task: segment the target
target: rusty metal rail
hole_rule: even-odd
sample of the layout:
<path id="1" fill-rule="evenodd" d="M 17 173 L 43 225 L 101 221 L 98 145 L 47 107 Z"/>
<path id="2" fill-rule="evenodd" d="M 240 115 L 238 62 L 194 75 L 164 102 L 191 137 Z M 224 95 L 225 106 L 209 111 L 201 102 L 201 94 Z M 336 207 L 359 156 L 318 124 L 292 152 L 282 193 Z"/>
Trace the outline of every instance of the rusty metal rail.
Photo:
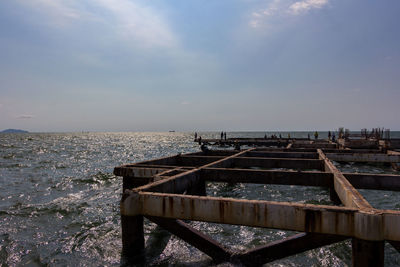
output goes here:
<path id="1" fill-rule="evenodd" d="M 340 172 L 331 160 L 362 162 L 384 162 L 397 166 L 400 161 L 399 153 L 392 152 L 385 153 L 380 150 L 333 149 L 320 142 L 322 148 L 312 148 L 308 145 L 303 148 L 252 148 L 244 150 L 213 150 L 169 157 L 116 167 L 113 174 L 123 177 L 123 194 L 120 206 L 121 212 L 123 255 L 135 260 L 142 255 L 145 248 L 143 233 L 143 215 L 163 227 L 213 258 L 216 262 L 227 261 L 239 261 L 242 265 L 254 266 L 315 248 L 352 238 L 353 266 L 384 266 L 384 242 L 388 240 L 398 251 L 400 242 L 400 211 L 375 209 L 360 193 L 357 188 L 400 191 L 400 175 L 345 173 Z M 238 199 L 206 196 L 206 182 L 253 183 L 329 187 L 331 200 L 338 205 L 332 206 L 270 201 Z M 289 238 L 246 251 L 232 251 L 180 220 L 199 221 L 305 232 Z"/>

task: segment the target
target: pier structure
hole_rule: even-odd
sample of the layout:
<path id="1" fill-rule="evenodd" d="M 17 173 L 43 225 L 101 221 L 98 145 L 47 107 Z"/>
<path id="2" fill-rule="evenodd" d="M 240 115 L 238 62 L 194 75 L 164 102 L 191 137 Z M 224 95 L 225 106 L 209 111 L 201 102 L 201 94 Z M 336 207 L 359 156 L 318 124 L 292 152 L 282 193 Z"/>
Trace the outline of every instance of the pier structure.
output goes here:
<path id="1" fill-rule="evenodd" d="M 400 253 L 400 210 L 379 210 L 370 204 L 357 189 L 400 191 L 400 175 L 388 174 L 354 173 L 342 173 L 335 165 L 333 161 L 344 162 L 386 163 L 396 166 L 400 163 L 400 152 L 380 148 L 376 149 L 361 149 L 341 148 L 335 143 L 335 148 L 325 147 L 332 142 L 318 142 L 308 143 L 303 141 L 304 147 L 293 142 L 279 148 L 254 147 L 241 150 L 208 150 L 201 152 L 182 154 L 116 167 L 113 174 L 123 177 L 123 193 L 120 205 L 122 230 L 123 256 L 136 261 L 143 257 L 145 246 L 143 227 L 143 218 L 145 217 L 211 257 L 216 262 L 238 262 L 246 266 L 257 266 L 309 250 L 328 245 L 348 239 L 352 239 L 352 266 L 384 266 L 384 245 L 387 241 Z M 251 183 L 308 186 L 315 186 L 327 188 L 333 205 L 319 205 L 298 203 L 213 197 L 206 195 L 206 182 Z M 278 229 L 300 232 L 298 234 L 245 251 L 235 251 L 192 227 L 187 221 L 197 221 Z"/>

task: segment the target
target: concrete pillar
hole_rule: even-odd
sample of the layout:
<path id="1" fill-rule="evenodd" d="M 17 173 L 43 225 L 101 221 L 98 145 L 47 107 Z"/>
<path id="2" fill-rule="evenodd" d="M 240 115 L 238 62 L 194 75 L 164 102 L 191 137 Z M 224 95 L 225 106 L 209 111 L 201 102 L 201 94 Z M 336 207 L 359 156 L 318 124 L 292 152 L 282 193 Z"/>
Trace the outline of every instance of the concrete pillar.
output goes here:
<path id="1" fill-rule="evenodd" d="M 204 179 L 199 179 L 199 180 L 195 185 L 188 189 L 187 194 L 190 195 L 206 196 L 206 183 Z"/>
<path id="2" fill-rule="evenodd" d="M 332 185 L 329 189 L 330 199 L 335 205 L 339 205 L 342 204 L 342 203 L 333 186 Z"/>
<path id="3" fill-rule="evenodd" d="M 369 241 L 353 238 L 352 241 L 352 267 L 379 267 L 384 266 L 384 241 Z"/>
<path id="4" fill-rule="evenodd" d="M 121 215 L 122 237 L 122 257 L 130 263 L 138 263 L 143 262 L 145 258 L 144 256 L 145 242 L 144 238 L 143 221 L 143 216 L 129 216 Z"/>
<path id="5" fill-rule="evenodd" d="M 129 216 L 121 215 L 122 246 L 122 258 L 130 263 L 142 263 L 145 259 L 145 245 L 143 223 L 143 216 Z M 123 176 L 123 192 L 127 189 L 131 189 L 142 185 L 146 183 L 140 179 L 136 179 L 133 177 L 127 177 Z"/>

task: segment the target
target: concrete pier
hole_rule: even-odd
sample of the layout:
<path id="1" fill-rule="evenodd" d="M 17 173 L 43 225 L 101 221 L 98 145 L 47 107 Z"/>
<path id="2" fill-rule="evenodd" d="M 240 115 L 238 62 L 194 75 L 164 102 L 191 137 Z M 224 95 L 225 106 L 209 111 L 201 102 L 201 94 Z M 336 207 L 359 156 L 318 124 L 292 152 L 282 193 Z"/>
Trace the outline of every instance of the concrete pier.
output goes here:
<path id="1" fill-rule="evenodd" d="M 121 214 L 123 254 L 135 259 L 144 251 L 143 226 L 143 217 L 147 218 L 208 255 L 216 262 L 233 261 L 248 266 L 256 266 L 312 249 L 348 239 L 352 239 L 352 266 L 384 266 L 384 243 L 387 241 L 399 251 L 400 237 L 400 210 L 381 210 L 374 208 L 356 189 L 366 189 L 400 191 L 400 175 L 388 174 L 354 173 L 341 173 L 332 161 L 390 164 L 397 166 L 400 162 L 400 155 L 395 151 L 369 147 L 357 149 L 340 146 L 336 143 L 329 147 L 326 142 L 315 142 L 304 145 L 286 146 L 270 148 L 260 147 L 241 150 L 212 150 L 168 157 L 120 166 L 114 169 L 115 175 L 123 176 L 123 196 L 121 202 Z M 335 205 L 330 206 L 258 200 L 237 199 L 206 196 L 205 182 L 252 183 L 326 187 L 330 192 L 330 198 Z M 293 236 L 246 251 L 235 251 L 217 242 L 210 237 L 191 227 L 186 221 L 198 221 L 269 228 L 302 232 Z"/>

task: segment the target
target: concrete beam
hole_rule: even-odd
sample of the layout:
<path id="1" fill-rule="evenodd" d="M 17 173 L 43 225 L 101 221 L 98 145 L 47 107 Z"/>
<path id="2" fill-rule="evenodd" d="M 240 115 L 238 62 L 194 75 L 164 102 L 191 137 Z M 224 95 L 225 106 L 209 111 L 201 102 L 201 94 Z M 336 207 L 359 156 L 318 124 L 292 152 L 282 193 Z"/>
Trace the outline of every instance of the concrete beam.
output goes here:
<path id="1" fill-rule="evenodd" d="M 157 174 L 165 171 L 167 169 L 163 168 L 158 168 L 138 167 L 131 167 L 122 166 L 114 168 L 114 175 L 119 176 L 123 176 L 128 177 L 126 176 L 133 177 L 152 177 Z"/>
<path id="2" fill-rule="evenodd" d="M 200 166 L 212 163 L 213 162 L 226 158 L 226 156 L 212 156 L 206 155 L 208 156 L 200 155 L 192 155 L 186 156 L 188 155 L 182 155 L 178 160 L 179 165 L 184 166 Z"/>
<path id="3" fill-rule="evenodd" d="M 218 182 L 241 183 L 271 184 L 292 185 L 314 186 L 329 187 L 333 186 L 333 175 L 330 173 L 321 172 L 303 171 L 300 172 L 296 171 L 280 171 L 264 170 L 242 169 L 232 169 L 210 168 L 201 169 L 201 178 L 207 181 Z"/>
<path id="4" fill-rule="evenodd" d="M 352 236 L 355 234 L 354 229 L 356 209 L 341 207 L 280 202 L 248 200 L 224 198 L 206 197 L 169 194 L 142 192 L 137 193 L 131 193 L 122 203 L 121 213 L 125 215 L 132 216 L 139 214 L 147 216 L 154 216 L 187 220 L 193 220 L 259 227 L 263 227 L 306 232 L 324 233 L 347 236 Z M 366 240 L 372 234 L 364 233 Z"/>
<path id="5" fill-rule="evenodd" d="M 342 173 L 345 177 L 355 188 L 360 189 L 382 190 L 395 191 L 400 191 L 400 175 L 382 174 L 347 173 Z"/>
<path id="6" fill-rule="evenodd" d="M 254 157 L 273 158 L 291 158 L 310 159 L 318 159 L 318 154 L 315 152 L 269 152 L 255 151 L 251 151 L 253 152 L 249 152 L 244 156 L 249 157 Z"/>
<path id="7" fill-rule="evenodd" d="M 159 192 L 170 193 L 183 193 L 191 187 L 196 185 L 200 183 L 201 181 L 199 174 L 199 171 L 204 168 L 211 167 L 230 167 L 234 158 L 244 154 L 254 149 L 249 149 L 237 153 L 231 156 L 225 157 L 221 159 L 194 169 L 163 179 L 141 187 L 136 188 L 135 191 Z"/>
<path id="8" fill-rule="evenodd" d="M 233 166 L 240 168 L 256 167 L 265 168 L 280 168 L 297 169 L 301 169 L 305 170 L 310 169 L 323 170 L 324 166 L 324 162 L 318 159 L 289 159 L 273 158 L 251 157 L 238 157 L 233 159 Z"/>
<path id="9" fill-rule="evenodd" d="M 312 152 L 316 153 L 317 150 L 314 148 L 315 149 L 307 148 L 269 148 L 259 147 L 261 148 L 257 148 L 254 150 L 252 151 L 263 152 Z"/>
<path id="10" fill-rule="evenodd" d="M 400 171 L 400 163 L 392 163 L 392 168 L 397 171 Z M 389 155 L 393 155 L 400 156 L 400 152 L 391 150 L 388 150 L 387 153 Z"/>
<path id="11" fill-rule="evenodd" d="M 337 161 L 350 162 L 366 162 L 395 163 L 400 162 L 400 155 L 380 154 L 368 154 L 364 153 L 360 154 L 356 153 L 352 154 L 346 153 L 326 153 L 325 155 L 331 160 Z"/>
<path id="12" fill-rule="evenodd" d="M 177 165 L 176 162 L 180 155 L 176 155 L 174 156 L 168 156 L 160 158 L 149 160 L 141 162 L 140 163 L 140 164 L 149 165 Z"/>
<path id="13" fill-rule="evenodd" d="M 365 199 L 351 184 L 337 168 L 333 164 L 325 155 L 319 148 L 318 151 L 321 160 L 323 160 L 325 164 L 325 171 L 333 174 L 334 178 L 334 188 L 336 192 L 343 204 L 347 207 L 353 207 L 359 209 L 367 210 L 371 210 L 372 207 Z"/>
<path id="14" fill-rule="evenodd" d="M 262 227 L 296 231 L 347 236 L 365 240 L 376 241 L 387 240 L 400 241 L 400 211 L 383 211 L 371 210 L 367 212 L 352 208 L 332 206 L 268 201 L 250 200 L 196 196 L 145 192 L 129 192 L 121 202 L 121 215 L 134 216 L 139 215 L 181 219 L 258 227 Z"/>
<path id="15" fill-rule="evenodd" d="M 349 149 L 322 149 L 322 150 L 325 154 L 330 153 L 348 153 L 352 154 L 353 153 L 362 154 L 366 153 L 367 154 L 375 153 L 382 154 L 382 151 L 378 149 L 351 149 L 347 148 Z"/>

